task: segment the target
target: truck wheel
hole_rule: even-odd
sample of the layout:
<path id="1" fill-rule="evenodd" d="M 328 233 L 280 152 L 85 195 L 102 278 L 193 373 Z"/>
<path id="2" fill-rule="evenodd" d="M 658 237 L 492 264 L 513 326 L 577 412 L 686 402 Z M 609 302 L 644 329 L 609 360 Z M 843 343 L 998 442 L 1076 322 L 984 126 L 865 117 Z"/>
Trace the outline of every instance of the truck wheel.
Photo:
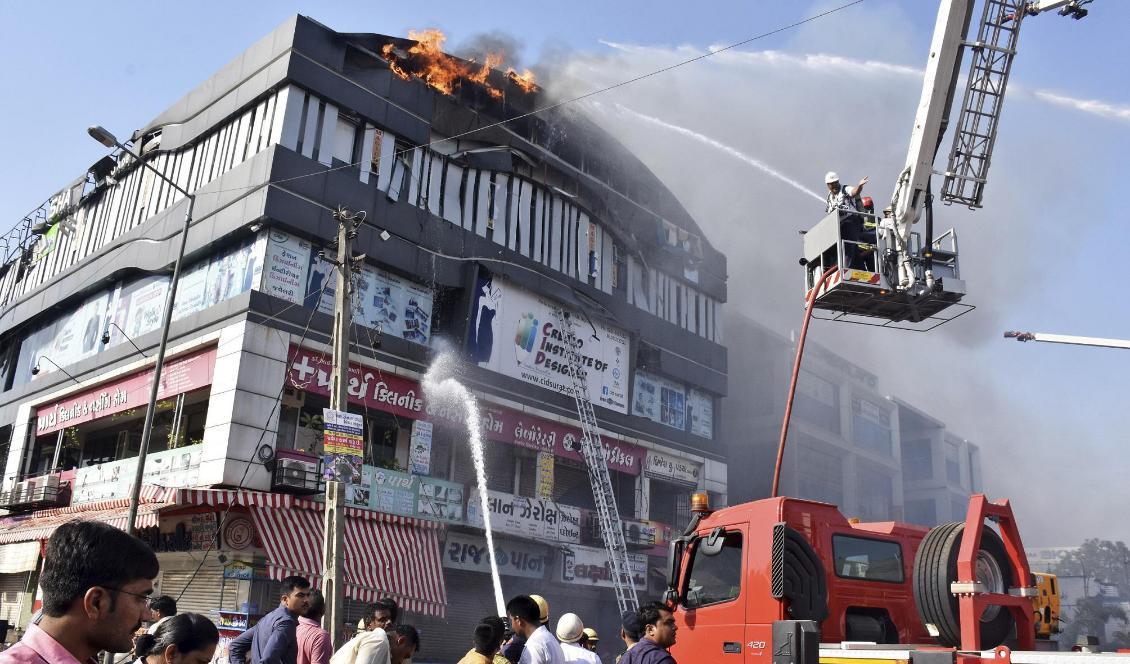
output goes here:
<path id="1" fill-rule="evenodd" d="M 827 581 L 821 560 L 803 535 L 782 523 L 778 523 L 773 530 L 772 585 L 774 597 L 788 600 L 787 610 L 790 619 L 822 622 L 827 616 Z"/>
<path id="2" fill-rule="evenodd" d="M 957 580 L 957 561 L 965 522 L 956 522 L 933 528 L 923 540 L 918 550 L 914 566 L 913 586 L 918 612 L 924 624 L 936 626 L 938 633 L 937 640 L 942 646 L 959 647 L 961 638 L 958 598 L 951 593 L 951 583 Z M 984 527 L 976 562 L 977 580 L 991 593 L 1006 593 L 1013 584 L 1013 573 L 1002 541 L 994 530 Z M 1012 615 L 1006 607 L 988 606 L 980 618 L 981 649 L 991 649 L 1001 644 L 1009 637 L 1014 625 Z"/>

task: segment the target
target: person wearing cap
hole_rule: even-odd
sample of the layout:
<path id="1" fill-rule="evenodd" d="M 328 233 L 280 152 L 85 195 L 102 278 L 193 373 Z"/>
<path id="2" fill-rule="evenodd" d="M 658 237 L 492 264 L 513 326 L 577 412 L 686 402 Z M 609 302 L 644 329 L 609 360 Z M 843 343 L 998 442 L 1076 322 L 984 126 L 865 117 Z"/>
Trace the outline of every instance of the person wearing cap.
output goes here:
<path id="1" fill-rule="evenodd" d="M 622 626 L 620 632 L 620 636 L 626 646 L 626 651 L 617 656 L 615 660 L 616 664 L 620 664 L 621 658 L 637 644 L 640 638 L 641 628 L 638 611 L 628 610 L 622 613 Z"/>
<path id="2" fill-rule="evenodd" d="M 844 248 L 845 260 L 851 268 L 859 268 L 861 251 L 858 243 L 863 239 L 864 234 L 863 217 L 860 213 L 863 209 L 861 194 L 863 187 L 869 182 L 869 177 L 863 177 L 856 186 L 842 186 L 838 174 L 830 171 L 824 176 L 828 192 L 826 214 L 839 209 L 842 213 L 840 219 L 841 236 L 845 243 Z"/>
<path id="3" fill-rule="evenodd" d="M 583 631 L 584 634 L 581 645 L 589 651 L 596 652 L 600 640 L 597 631 L 594 629 L 586 626 Z"/>
<path id="4" fill-rule="evenodd" d="M 556 636 L 559 641 L 567 664 L 602 664 L 595 653 L 588 650 L 577 644 L 585 634 L 585 629 L 580 617 L 573 613 L 564 613 L 557 623 Z"/>

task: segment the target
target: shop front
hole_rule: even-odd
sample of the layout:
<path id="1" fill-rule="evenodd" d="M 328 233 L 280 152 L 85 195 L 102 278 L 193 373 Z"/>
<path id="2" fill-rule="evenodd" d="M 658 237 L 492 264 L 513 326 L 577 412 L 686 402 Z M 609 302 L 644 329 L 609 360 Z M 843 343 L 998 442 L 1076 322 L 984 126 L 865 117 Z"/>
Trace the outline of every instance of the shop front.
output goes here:
<path id="1" fill-rule="evenodd" d="M 126 462 L 136 464 L 153 375 L 152 369 L 123 377 L 36 408 L 32 443 L 24 454 L 20 477 L 30 478 L 52 473 L 76 471 Z M 169 360 L 163 368 L 159 385 L 157 409 L 149 449 L 150 453 L 197 448 L 202 442 L 216 355 L 214 347 Z"/>

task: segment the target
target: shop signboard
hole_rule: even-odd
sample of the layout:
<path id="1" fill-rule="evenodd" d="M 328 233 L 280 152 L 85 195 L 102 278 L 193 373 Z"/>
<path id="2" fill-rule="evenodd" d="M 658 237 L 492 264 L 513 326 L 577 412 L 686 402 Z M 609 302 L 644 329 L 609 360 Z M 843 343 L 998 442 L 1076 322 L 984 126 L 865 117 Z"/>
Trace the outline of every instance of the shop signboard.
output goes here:
<path id="1" fill-rule="evenodd" d="M 374 468 L 372 474 L 372 480 L 369 505 L 372 509 L 386 513 L 407 516 L 414 516 L 418 477 L 410 474 L 383 468 Z"/>
<path id="2" fill-rule="evenodd" d="M 580 542 L 581 526 L 581 512 L 579 508 L 540 499 L 524 497 L 491 490 L 488 494 L 488 504 L 493 531 L 546 541 L 576 543 Z M 484 527 L 478 489 L 470 491 L 467 506 L 467 523 L 473 526 Z"/>
<path id="3" fill-rule="evenodd" d="M 453 523 L 463 523 L 464 486 L 460 484 L 373 466 L 364 466 L 363 475 L 364 494 L 368 496 L 368 503 L 364 505 L 354 502 L 354 506 L 363 507 L 390 514 L 419 517 Z"/>
<path id="4" fill-rule="evenodd" d="M 557 303 L 510 284 L 504 284 L 483 270 L 479 278 L 473 304 L 473 320 L 467 348 L 471 360 L 481 366 L 523 382 L 568 395 L 573 393 L 568 373 L 570 366 L 566 358 L 566 344 L 555 313 Z M 574 318 L 590 399 L 595 404 L 620 413 L 627 413 L 629 339 L 626 332 L 596 320 L 591 320 L 566 309 Z"/>
<path id="5" fill-rule="evenodd" d="M 71 505 L 77 505 L 111 499 L 124 498 L 129 495 L 138 459 L 134 458 L 83 467 L 76 470 Z M 148 454 L 142 481 L 146 484 L 153 484 L 165 487 L 182 487 L 197 485 L 204 444 L 199 444 Z"/>
<path id="6" fill-rule="evenodd" d="M 644 470 L 645 474 L 650 477 L 697 487 L 702 471 L 702 464 L 654 450 L 648 450 Z"/>
<path id="7" fill-rule="evenodd" d="M 147 405 L 152 377 L 152 369 L 65 398 L 55 403 L 40 406 L 36 412 L 36 436 L 42 435 L 87 422 L 116 413 Z M 170 361 L 163 366 L 157 398 L 162 399 L 210 385 L 214 369 L 216 352 L 214 348 Z"/>
<path id="8" fill-rule="evenodd" d="M 399 416 L 464 427 L 463 413 L 443 403 L 428 402 L 418 382 L 359 363 L 350 363 L 348 394 L 353 402 Z M 583 459 L 579 444 L 581 433 L 579 428 L 533 416 L 519 411 L 483 405 L 480 410 L 484 438 L 521 446 L 532 450 L 579 461 Z M 288 378 L 291 385 L 312 393 L 329 396 L 331 365 L 328 353 L 291 345 L 288 355 L 291 365 Z M 611 470 L 636 475 L 641 473 L 645 449 L 607 436 L 603 440 L 605 461 Z"/>
<path id="9" fill-rule="evenodd" d="M 495 557 L 500 575 L 539 579 L 543 579 L 551 558 L 549 548 L 534 543 L 506 540 L 495 538 Z M 443 555 L 443 567 L 490 574 L 489 552 L 484 537 L 449 530 Z"/>
<path id="10" fill-rule="evenodd" d="M 414 474 L 425 475 L 430 474 L 430 467 L 433 433 L 433 424 L 427 421 L 417 420 L 412 423 L 410 442 L 410 469 Z"/>
<path id="11" fill-rule="evenodd" d="M 608 555 L 606 549 L 575 545 L 567 547 L 561 556 L 560 581 L 569 584 L 608 587 L 614 587 Z M 648 559 L 645 554 L 627 553 L 633 584 L 637 590 L 646 590 Z"/>
<path id="12" fill-rule="evenodd" d="M 424 402 L 420 386 L 414 381 L 351 361 L 349 365 L 349 377 L 347 393 L 351 400 L 362 405 L 413 419 L 421 419 L 424 411 Z M 292 385 L 307 392 L 328 396 L 330 392 L 331 359 L 328 353 L 292 346 L 288 354 L 291 364 L 288 378 Z"/>
<path id="13" fill-rule="evenodd" d="M 686 391 L 683 385 L 656 375 L 636 370 L 634 384 L 632 414 L 643 417 L 658 423 L 681 430 L 686 430 Z"/>
<path id="14" fill-rule="evenodd" d="M 692 388 L 687 392 L 687 409 L 690 434 L 709 439 L 713 438 L 713 399 L 711 394 Z"/>

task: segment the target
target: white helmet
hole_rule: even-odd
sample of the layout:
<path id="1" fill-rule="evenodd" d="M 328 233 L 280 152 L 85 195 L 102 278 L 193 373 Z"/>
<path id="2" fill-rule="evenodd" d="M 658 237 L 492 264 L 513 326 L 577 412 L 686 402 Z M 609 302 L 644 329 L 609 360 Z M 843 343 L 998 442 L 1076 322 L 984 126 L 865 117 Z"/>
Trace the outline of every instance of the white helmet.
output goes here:
<path id="1" fill-rule="evenodd" d="M 567 643 L 574 643 L 580 639 L 583 634 L 584 626 L 579 616 L 573 613 L 564 613 L 557 623 L 556 635 L 559 641 Z"/>
<path id="2" fill-rule="evenodd" d="M 825 183 L 829 184 L 840 181 L 838 174 L 833 171 L 829 171 L 825 177 Z"/>

